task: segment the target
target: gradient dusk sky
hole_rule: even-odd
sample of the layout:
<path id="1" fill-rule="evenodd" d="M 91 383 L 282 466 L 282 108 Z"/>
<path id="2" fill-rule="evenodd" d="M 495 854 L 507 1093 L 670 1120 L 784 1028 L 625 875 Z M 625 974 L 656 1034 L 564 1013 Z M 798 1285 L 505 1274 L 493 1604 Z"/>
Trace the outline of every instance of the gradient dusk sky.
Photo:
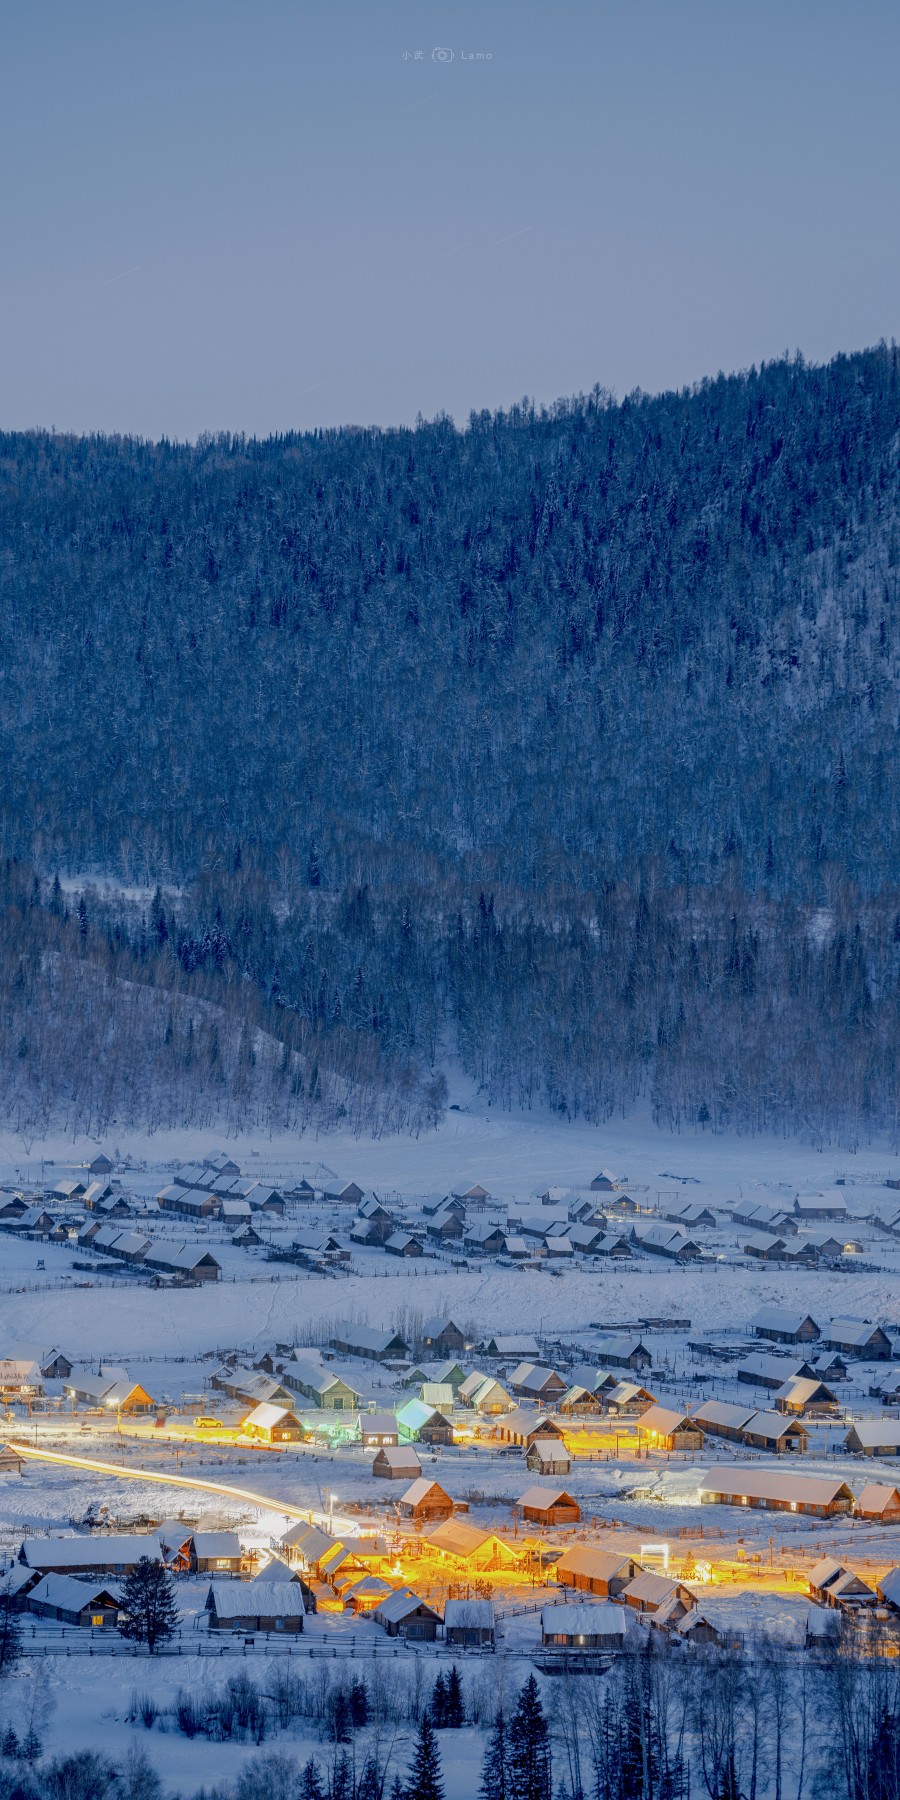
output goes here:
<path id="1" fill-rule="evenodd" d="M 618 392 L 678 385 L 797 349 L 816 360 L 897 334 L 900 312 L 898 218 L 900 8 L 886 0 L 508 0 L 368 0 L 7 0 L 0 21 L 0 286 L 3 425 L 190 437 L 207 428 L 263 432 L 341 423 L 387 423 L 508 404 L 528 393 L 541 402 L 600 383 Z"/>

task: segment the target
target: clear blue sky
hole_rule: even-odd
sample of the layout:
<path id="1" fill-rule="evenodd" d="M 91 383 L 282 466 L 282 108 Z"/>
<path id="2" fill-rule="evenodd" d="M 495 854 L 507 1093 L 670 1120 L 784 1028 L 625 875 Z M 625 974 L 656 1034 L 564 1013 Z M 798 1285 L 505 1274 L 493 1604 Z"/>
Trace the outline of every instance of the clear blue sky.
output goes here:
<path id="1" fill-rule="evenodd" d="M 900 6 L 879 0 L 367 0 L 7 0 L 0 21 L 0 425 L 193 436 L 203 429 L 276 430 L 350 421 L 383 423 L 507 404 L 527 393 L 542 401 L 600 383 L 617 391 L 676 385 L 798 348 L 815 360 L 900 333 L 900 234 L 898 228 Z"/>

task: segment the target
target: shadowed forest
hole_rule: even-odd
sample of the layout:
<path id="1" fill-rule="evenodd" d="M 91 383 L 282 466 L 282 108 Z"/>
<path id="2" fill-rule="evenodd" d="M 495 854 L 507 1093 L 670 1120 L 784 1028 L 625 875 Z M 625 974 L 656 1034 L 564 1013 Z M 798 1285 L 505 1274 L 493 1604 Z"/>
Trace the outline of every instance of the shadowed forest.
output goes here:
<path id="1" fill-rule="evenodd" d="M 188 445 L 27 433 L 0 436 L 0 663 L 3 729 L 0 1051 L 5 1111 L 26 1132 L 63 1115 L 70 1124 L 239 1122 L 422 1129 L 441 1116 L 448 1049 L 499 1106 L 538 1106 L 600 1122 L 647 1094 L 662 1125 L 786 1132 L 855 1145 L 877 1128 L 898 1135 L 897 1020 L 900 926 L 897 782 L 900 383 L 897 350 L 885 346 L 817 368 L 790 359 L 674 395 L 587 398 L 393 431 L 349 429 L 257 441 L 225 436 Z"/>

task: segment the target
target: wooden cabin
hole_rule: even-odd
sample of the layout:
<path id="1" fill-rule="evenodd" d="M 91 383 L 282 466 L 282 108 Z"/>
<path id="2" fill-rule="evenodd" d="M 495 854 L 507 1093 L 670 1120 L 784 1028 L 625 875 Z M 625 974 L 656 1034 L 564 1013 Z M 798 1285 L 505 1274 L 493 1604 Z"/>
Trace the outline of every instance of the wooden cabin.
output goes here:
<path id="1" fill-rule="evenodd" d="M 556 1487 L 544 1487 L 533 1483 L 520 1497 L 517 1506 L 523 1519 L 533 1521 L 544 1526 L 553 1526 L 579 1523 L 581 1516 L 581 1509 L 576 1499 L 564 1489 Z"/>
<path id="2" fill-rule="evenodd" d="M 400 1496 L 398 1504 L 402 1515 L 417 1521 L 444 1520 L 453 1514 L 453 1501 L 437 1481 L 420 1476 Z"/>

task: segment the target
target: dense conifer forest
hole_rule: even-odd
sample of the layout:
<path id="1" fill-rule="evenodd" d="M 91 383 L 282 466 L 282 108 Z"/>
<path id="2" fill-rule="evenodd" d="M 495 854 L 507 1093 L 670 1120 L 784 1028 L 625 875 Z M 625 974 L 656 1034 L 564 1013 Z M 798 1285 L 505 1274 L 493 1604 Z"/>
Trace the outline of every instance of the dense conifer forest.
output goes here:
<path id="1" fill-rule="evenodd" d="M 212 437 L 193 445 L 30 433 L 0 436 L 0 664 L 3 728 L 0 1059 L 6 1111 L 26 1131 L 62 1110 L 72 1120 L 236 1118 L 422 1128 L 442 1112 L 441 1056 L 452 1050 L 498 1105 L 544 1105 L 599 1121 L 648 1093 L 661 1123 L 860 1139 L 900 1119 L 897 1042 L 900 917 L 896 743 L 900 657 L 900 367 L 886 346 L 815 368 L 795 358 L 663 396 L 590 397 L 396 430 L 349 429 L 270 438 Z"/>

